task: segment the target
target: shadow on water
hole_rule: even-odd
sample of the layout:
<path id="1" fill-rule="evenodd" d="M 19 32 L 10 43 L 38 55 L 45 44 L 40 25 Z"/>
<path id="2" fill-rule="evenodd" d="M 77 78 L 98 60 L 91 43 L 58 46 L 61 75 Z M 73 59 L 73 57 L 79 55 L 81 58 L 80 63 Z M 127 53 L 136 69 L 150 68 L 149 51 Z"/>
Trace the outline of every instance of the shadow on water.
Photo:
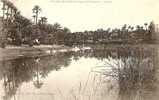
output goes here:
<path id="1" fill-rule="evenodd" d="M 0 71 L 1 69 L 0 75 L 0 79 L 3 80 L 3 84 L 5 95 L 3 98 L 5 99 L 3 100 L 9 100 L 9 98 L 11 98 L 16 94 L 17 90 L 22 84 L 22 83 L 27 82 L 33 81 L 33 85 L 37 88 L 41 88 L 43 84 L 43 83 L 42 79 L 46 77 L 50 72 L 54 70 L 56 71 L 60 70 L 62 66 L 65 67 L 67 67 L 70 63 L 71 62 L 70 55 L 69 55 L 66 53 L 62 53 L 58 54 L 53 55 L 55 56 L 50 56 L 39 58 L 41 57 L 27 58 L 19 58 L 14 60 L 6 61 L 2 61 L 0 64 Z"/>
<path id="2" fill-rule="evenodd" d="M 19 58 L 14 60 L 6 61 L 0 61 L 0 80 L 2 81 L 5 95 L 3 98 L 5 100 L 9 100 L 14 97 L 19 87 L 25 82 L 33 82 L 33 84 L 38 90 L 42 87 L 44 83 L 43 79 L 45 79 L 53 70 L 56 71 L 60 70 L 63 67 L 68 67 L 73 60 L 78 61 L 81 57 L 88 58 L 94 58 L 104 63 L 104 66 L 97 66 L 92 69 L 92 73 L 99 73 L 102 78 L 101 84 L 109 84 L 106 82 L 111 81 L 111 85 L 107 85 L 101 89 L 96 89 L 95 93 L 96 92 L 110 90 L 101 94 L 101 98 L 97 100 L 103 100 L 104 100 L 104 96 L 107 96 L 108 92 L 117 91 L 117 96 L 117 100 L 156 100 L 158 92 L 158 49 L 153 47 L 149 48 L 143 47 L 120 47 L 116 48 L 94 49 L 85 50 L 81 50 L 77 52 L 70 51 L 63 53 L 57 53 L 52 56 L 41 57 L 25 58 L 27 57 Z M 101 88 L 101 85 L 97 85 L 97 88 Z M 110 100 L 116 100 L 111 98 Z M 80 82 L 80 87 L 82 87 L 81 84 Z M 82 100 L 77 98 L 75 99 Z M 91 100 L 90 97 L 88 100 Z M 98 99 L 91 99 L 96 100 Z"/>

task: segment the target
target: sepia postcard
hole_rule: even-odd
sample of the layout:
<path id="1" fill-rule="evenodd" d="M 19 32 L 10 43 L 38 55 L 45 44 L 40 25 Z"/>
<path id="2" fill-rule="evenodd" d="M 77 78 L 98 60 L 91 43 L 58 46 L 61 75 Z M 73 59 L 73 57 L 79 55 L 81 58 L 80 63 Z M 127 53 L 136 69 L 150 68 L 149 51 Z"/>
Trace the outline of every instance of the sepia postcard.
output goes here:
<path id="1" fill-rule="evenodd" d="M 159 0 L 0 0 L 0 100 L 159 100 Z"/>

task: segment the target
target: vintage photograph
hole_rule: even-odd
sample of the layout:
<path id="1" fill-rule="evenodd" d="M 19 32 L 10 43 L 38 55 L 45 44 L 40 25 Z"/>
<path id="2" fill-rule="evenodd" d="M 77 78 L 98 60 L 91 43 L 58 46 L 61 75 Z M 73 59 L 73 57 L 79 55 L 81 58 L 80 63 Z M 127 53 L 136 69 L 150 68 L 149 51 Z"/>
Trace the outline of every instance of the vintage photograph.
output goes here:
<path id="1" fill-rule="evenodd" d="M 0 100 L 159 100 L 159 0 L 0 0 Z"/>

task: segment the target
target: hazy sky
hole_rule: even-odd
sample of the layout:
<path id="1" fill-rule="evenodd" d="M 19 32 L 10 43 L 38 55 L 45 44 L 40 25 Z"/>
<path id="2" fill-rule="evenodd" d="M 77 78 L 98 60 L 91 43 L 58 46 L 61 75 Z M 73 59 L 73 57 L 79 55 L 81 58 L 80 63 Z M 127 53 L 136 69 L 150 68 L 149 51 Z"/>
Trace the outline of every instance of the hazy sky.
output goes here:
<path id="1" fill-rule="evenodd" d="M 72 3 L 66 3 L 66 1 L 70 1 L 72 0 L 67 0 L 10 0 L 14 2 L 16 6 L 17 6 L 24 16 L 31 18 L 32 14 L 32 9 L 34 5 L 38 5 L 41 7 L 42 11 L 40 14 L 41 16 L 45 16 L 49 19 L 48 20 L 49 23 L 53 23 L 57 22 L 64 26 L 68 27 L 72 31 L 76 31 L 93 30 L 101 28 L 115 27 L 119 27 L 124 24 L 132 24 L 130 25 L 142 24 L 146 22 L 149 22 L 153 20 L 157 23 L 158 23 L 159 19 L 159 0 L 111 0 L 112 1 L 110 2 L 106 2 L 110 0 L 99 0 L 102 2 L 91 3 L 86 1 L 100 1 L 98 0 L 85 0 L 85 2 L 85 3 L 74 2 Z M 65 3 L 56 3 L 53 1 L 65 1 Z M 82 0 L 77 0 L 76 1 L 80 1 Z M 103 2 L 106 1 L 105 3 Z"/>

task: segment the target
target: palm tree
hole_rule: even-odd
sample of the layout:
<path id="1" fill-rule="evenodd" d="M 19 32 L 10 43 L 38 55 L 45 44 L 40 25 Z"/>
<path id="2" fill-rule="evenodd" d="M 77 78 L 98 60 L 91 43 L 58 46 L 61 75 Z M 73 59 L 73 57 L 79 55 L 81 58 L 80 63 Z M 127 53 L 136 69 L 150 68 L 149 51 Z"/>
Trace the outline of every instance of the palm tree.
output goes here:
<path id="1" fill-rule="evenodd" d="M 61 25 L 59 23 L 56 23 L 53 25 L 53 29 L 56 31 L 61 29 Z"/>
<path id="2" fill-rule="evenodd" d="M 3 49 L 4 48 L 5 48 L 6 43 L 7 39 L 7 37 L 6 37 L 8 33 L 8 24 L 9 26 L 8 22 L 9 22 L 8 18 L 10 14 L 9 15 L 9 11 L 12 5 L 13 5 L 10 1 L 6 0 L 1 0 L 1 1 L 3 4 L 2 11 L 3 9 L 3 27 L 2 32 L 3 30 L 3 35 L 1 44 L 3 45 L 1 45 Z M 6 14 L 6 19 L 7 19 L 5 22 L 5 16 Z"/>
<path id="3" fill-rule="evenodd" d="M 13 10 L 14 12 L 12 13 L 16 14 L 18 10 L 14 5 Z"/>
<path id="4" fill-rule="evenodd" d="M 38 21 L 39 12 L 40 13 L 42 11 L 41 8 L 37 5 L 36 4 L 32 10 L 34 14 L 35 12 L 35 16 L 33 16 L 35 19 L 36 31 L 36 33 L 38 33 L 38 25 L 37 27 Z M 35 38 L 36 40 L 38 36 L 36 34 L 36 38 Z M 30 40 L 30 42 L 31 42 L 31 41 Z"/>
<path id="5" fill-rule="evenodd" d="M 11 2 L 7 0 L 2 0 L 3 4 L 3 9 L 2 7 L 3 13 L 3 19 L 6 14 L 6 17 L 7 21 L 9 20 L 7 19 L 13 20 L 14 15 L 17 11 L 17 9 L 12 2 Z M 5 12 L 6 9 L 6 13 Z"/>
<path id="6" fill-rule="evenodd" d="M 33 21 L 35 24 L 35 20 L 36 16 L 35 15 L 31 16 L 33 17 Z"/>
<path id="7" fill-rule="evenodd" d="M 12 19 L 14 15 L 14 13 L 15 15 L 18 10 L 17 9 L 13 4 L 12 2 L 10 8 L 11 8 L 10 11 L 10 16 Z"/>
<path id="8" fill-rule="evenodd" d="M 3 4 L 2 8 L 3 12 L 3 20 L 5 16 L 6 4 L 6 0 L 1 0 Z"/>
<path id="9" fill-rule="evenodd" d="M 34 14 L 35 12 L 35 23 L 37 26 L 38 20 L 38 16 L 40 11 L 42 11 L 40 7 L 37 5 L 36 4 L 32 10 Z"/>
<path id="10" fill-rule="evenodd" d="M 122 30 L 126 30 L 127 26 L 127 24 L 124 24 L 122 28 Z"/>
<path id="11" fill-rule="evenodd" d="M 7 9 L 6 14 L 6 18 L 8 21 L 8 19 L 10 15 L 9 10 L 11 9 L 12 3 L 8 1 L 6 3 L 7 7 L 6 11 Z"/>
<path id="12" fill-rule="evenodd" d="M 131 31 L 133 32 L 134 28 L 135 27 L 131 27 Z"/>
<path id="13" fill-rule="evenodd" d="M 147 25 L 149 24 L 145 23 L 144 23 L 146 31 L 147 31 Z"/>
<path id="14" fill-rule="evenodd" d="M 46 24 L 47 22 L 47 18 L 45 17 L 41 17 L 40 24 Z"/>
<path id="15" fill-rule="evenodd" d="M 140 25 L 137 25 L 136 27 L 136 31 L 139 32 L 140 28 Z"/>

